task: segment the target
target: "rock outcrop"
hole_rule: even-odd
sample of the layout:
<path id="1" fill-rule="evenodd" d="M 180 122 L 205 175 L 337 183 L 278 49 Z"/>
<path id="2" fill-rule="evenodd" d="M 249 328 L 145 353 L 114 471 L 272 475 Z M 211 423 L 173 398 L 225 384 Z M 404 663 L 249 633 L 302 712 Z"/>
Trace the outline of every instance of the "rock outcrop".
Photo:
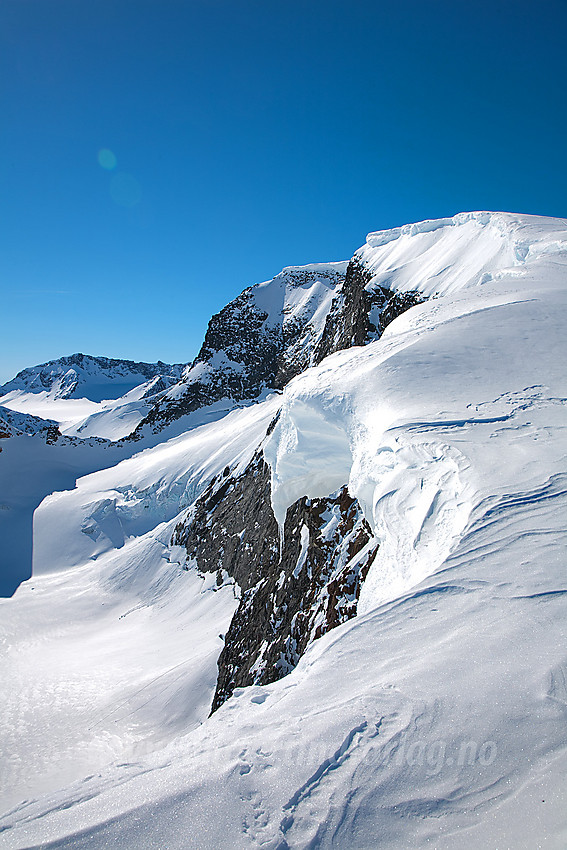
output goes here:
<path id="1" fill-rule="evenodd" d="M 230 697 L 236 687 L 274 682 L 292 670 L 312 641 L 355 615 L 361 586 L 379 547 L 357 501 L 350 497 L 346 487 L 323 499 L 300 499 L 288 509 L 283 528 L 279 528 L 271 507 L 270 471 L 260 451 L 243 474 L 234 478 L 229 468 L 212 481 L 176 529 L 172 543 L 186 548 L 188 568 L 216 573 L 219 587 L 228 579 L 236 582 L 240 595 L 239 606 L 230 625 L 218 663 L 219 673 L 212 712 Z M 201 351 L 178 385 L 164 395 L 132 436 L 141 435 L 147 425 L 157 430 L 178 417 L 223 398 L 241 401 L 257 398 L 264 389 L 282 389 L 289 380 L 336 351 L 376 340 L 396 317 L 425 298 L 417 292 L 398 293 L 373 283 L 370 271 L 355 257 L 341 268 L 289 269 L 269 284 L 248 289 L 211 319 Z M 280 290 L 278 313 L 264 307 L 267 286 Z M 302 299 L 293 298 L 300 287 Z"/>
<path id="2" fill-rule="evenodd" d="M 257 399 L 264 391 L 281 389 L 294 377 L 332 353 L 356 345 L 364 345 L 380 337 L 385 327 L 401 313 L 425 299 L 418 293 L 395 293 L 381 286 L 371 286 L 371 274 L 355 256 L 349 263 L 318 264 L 285 269 L 271 281 L 248 288 L 210 320 L 203 344 L 195 360 L 186 370 L 181 381 L 161 396 L 133 433 L 130 439 L 140 439 L 148 430 L 156 433 L 180 417 L 225 399 L 234 404 Z"/>
<path id="3" fill-rule="evenodd" d="M 219 672 L 212 712 L 230 697 L 236 687 L 273 682 L 291 671 L 312 641 L 355 615 L 362 582 L 377 552 L 378 544 L 356 501 L 348 495 L 346 487 L 324 499 L 300 499 L 288 509 L 284 529 L 279 529 L 272 511 L 270 497 L 270 470 L 259 452 L 242 475 L 235 479 L 226 468 L 224 475 L 214 479 L 177 528 L 172 543 L 186 547 L 188 562 L 202 572 L 216 572 L 219 586 L 230 576 L 240 589 L 240 602 L 225 638 L 225 645 L 218 662 Z"/>
<path id="4" fill-rule="evenodd" d="M 385 328 L 398 316 L 413 306 L 424 301 L 424 296 L 417 292 L 398 293 L 381 286 L 371 286 L 372 274 L 355 256 L 349 263 L 344 284 L 334 301 L 327 317 L 324 330 L 315 352 L 315 362 L 319 363 L 325 357 L 337 351 L 360 345 L 365 345 L 381 336 Z"/>

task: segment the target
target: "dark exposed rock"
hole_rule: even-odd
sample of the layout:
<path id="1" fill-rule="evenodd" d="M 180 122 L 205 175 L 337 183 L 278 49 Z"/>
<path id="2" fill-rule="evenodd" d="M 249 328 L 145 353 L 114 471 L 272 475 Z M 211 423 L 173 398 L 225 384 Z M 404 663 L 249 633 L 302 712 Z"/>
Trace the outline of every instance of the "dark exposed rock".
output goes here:
<path id="1" fill-rule="evenodd" d="M 186 547 L 188 560 L 202 572 L 216 573 L 219 586 L 228 572 L 242 591 L 239 606 L 232 620 L 219 661 L 219 673 L 212 711 L 219 707 L 238 686 L 272 683 L 293 669 L 311 641 L 355 615 L 362 584 L 379 546 L 357 502 L 349 496 L 346 488 L 328 498 L 311 500 L 303 497 L 289 508 L 281 535 L 271 508 L 270 472 L 259 452 L 242 475 L 232 478 L 227 471 L 211 481 L 186 518 L 177 528 L 172 542 Z M 201 352 L 185 377 L 187 385 L 183 393 L 173 401 L 164 398 L 145 421 L 159 427 L 165 422 L 227 396 L 237 399 L 254 399 L 264 388 L 282 389 L 291 378 L 334 352 L 378 339 L 389 323 L 406 310 L 425 299 L 418 293 L 397 293 L 372 284 L 371 272 L 354 259 L 349 264 L 344 282 L 337 286 L 322 332 L 294 317 L 270 328 L 266 326 L 267 315 L 258 310 L 248 289 L 211 320 Z M 277 422 L 277 416 L 267 429 L 269 434 Z"/>
<path id="2" fill-rule="evenodd" d="M 381 286 L 371 287 L 371 272 L 355 257 L 349 262 L 344 285 L 335 298 L 326 320 L 325 328 L 315 353 L 315 359 L 317 363 L 330 354 L 355 346 L 364 345 L 380 337 L 387 326 L 402 313 L 427 299 L 419 292 L 398 293 Z"/>
<path id="3" fill-rule="evenodd" d="M 219 674 L 212 709 L 216 710 L 240 686 L 272 683 L 292 670 L 311 641 L 354 616 L 362 584 L 378 546 L 357 502 L 349 496 L 345 487 L 339 493 L 324 499 L 300 499 L 288 509 L 281 540 L 270 502 L 270 471 L 259 452 L 242 476 L 215 478 L 191 510 L 186 520 L 178 525 L 172 543 L 186 547 L 187 555 L 201 572 L 215 572 L 221 584 L 224 570 L 236 581 L 241 591 L 240 602 L 225 639 L 225 645 L 218 662 Z"/>
<path id="4" fill-rule="evenodd" d="M 267 313 L 256 310 L 247 290 L 211 318 L 202 347 L 185 378 L 180 392 L 176 396 L 167 396 L 158 402 L 139 425 L 132 436 L 136 438 L 140 435 L 145 425 L 163 427 L 182 416 L 209 405 L 223 398 L 231 398 L 237 401 L 255 399 L 264 389 L 274 387 L 282 345 L 280 328 L 265 327 Z"/>
<path id="5" fill-rule="evenodd" d="M 282 307 L 270 315 L 257 305 L 258 286 L 247 289 L 211 319 L 199 354 L 174 389 L 163 394 L 128 439 L 139 439 L 148 427 L 155 433 L 182 416 L 225 399 L 237 402 L 254 400 L 265 390 L 282 390 L 290 380 L 331 353 L 356 345 L 364 345 L 379 337 L 387 325 L 403 312 L 425 299 L 418 293 L 396 293 L 382 286 L 372 286 L 370 272 L 355 257 L 349 264 L 345 274 L 332 266 L 317 270 L 297 268 L 286 269 L 274 281 L 279 281 Z M 303 287 L 306 296 L 302 309 L 289 313 L 283 302 L 285 289 L 292 290 Z M 326 318 L 323 329 L 313 318 L 321 306 L 321 280 L 326 291 L 334 291 Z"/>
<path id="6" fill-rule="evenodd" d="M 239 402 L 256 399 L 265 389 L 282 389 L 289 380 L 314 363 L 315 350 L 319 337 L 311 321 L 321 299 L 321 291 L 340 288 L 344 280 L 344 271 L 329 265 L 318 269 L 292 267 L 283 271 L 270 285 L 274 287 L 271 316 L 260 306 L 258 300 L 259 286 L 250 287 L 211 318 L 203 344 L 197 356 L 173 392 L 167 393 L 154 406 L 132 434 L 131 439 L 139 439 L 147 427 L 157 432 L 176 419 L 223 399 Z M 306 290 L 303 309 L 290 316 L 284 304 L 285 291 L 299 288 Z M 316 288 L 323 283 L 322 290 Z"/>
<path id="7" fill-rule="evenodd" d="M 58 427 L 56 426 L 50 426 L 47 430 L 45 436 L 45 440 L 48 445 L 51 445 L 56 443 L 62 435 Z"/>

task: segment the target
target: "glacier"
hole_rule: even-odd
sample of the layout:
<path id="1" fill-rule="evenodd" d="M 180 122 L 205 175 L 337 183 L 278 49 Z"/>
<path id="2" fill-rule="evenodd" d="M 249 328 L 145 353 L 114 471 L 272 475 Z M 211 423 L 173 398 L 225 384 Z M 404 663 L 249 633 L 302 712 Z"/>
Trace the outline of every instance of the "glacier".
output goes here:
<path id="1" fill-rule="evenodd" d="M 0 847 L 339 848 L 563 848 L 567 841 L 566 631 L 567 401 L 565 322 L 567 318 L 567 221 L 534 216 L 476 212 L 370 234 L 353 259 L 365 270 L 364 291 L 422 294 L 377 337 L 307 360 L 281 390 L 257 381 L 257 398 L 223 399 L 179 422 L 182 433 L 115 448 L 116 462 L 78 479 L 75 488 L 48 494 L 34 513 L 34 572 L 10 600 L 0 600 L 2 781 Z M 253 458 L 261 456 L 270 470 L 270 504 L 281 531 L 296 500 L 327 498 L 345 486 L 380 544 L 361 588 L 356 615 L 311 642 L 292 671 L 270 684 L 240 687 L 209 717 L 219 658 L 242 591 L 228 572 L 202 572 L 174 535 L 215 480 L 240 480 Z M 342 298 L 338 279 L 322 305 L 310 302 L 307 321 L 316 316 L 310 351 L 315 351 Z M 302 526 L 298 573 L 304 568 L 306 536 Z M 374 328 L 381 307 L 368 302 Z"/>

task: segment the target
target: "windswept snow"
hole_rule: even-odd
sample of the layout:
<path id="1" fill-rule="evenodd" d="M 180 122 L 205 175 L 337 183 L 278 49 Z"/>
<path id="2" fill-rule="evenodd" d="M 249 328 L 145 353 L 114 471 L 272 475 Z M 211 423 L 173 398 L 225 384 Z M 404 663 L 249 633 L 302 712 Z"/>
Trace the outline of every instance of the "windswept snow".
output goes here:
<path id="1" fill-rule="evenodd" d="M 284 396 L 282 413 L 264 452 L 273 469 L 272 501 L 277 520 L 281 523 L 289 506 L 302 495 L 322 498 L 347 481 L 351 495 L 358 499 L 382 546 L 362 590 L 361 611 L 398 595 L 441 566 L 466 527 L 475 496 L 499 492 L 499 482 L 522 481 L 527 463 L 531 481 L 536 470 L 545 482 L 563 458 L 567 400 L 562 355 L 567 252 L 562 249 L 567 230 L 563 222 L 482 212 L 403 228 L 389 239 L 377 238 L 380 249 L 390 248 L 390 255 L 373 253 L 374 233 L 361 253 L 377 268 L 390 266 L 389 288 L 430 289 L 432 261 L 437 265 L 464 239 L 466 244 L 447 273 L 440 289 L 461 288 L 449 297 L 440 295 L 399 317 L 376 343 L 338 353 L 291 382 Z M 534 420 L 538 408 L 554 435 L 546 449 Z M 509 261 L 521 242 L 527 249 L 511 270 L 497 268 L 496 260 Z M 413 255 L 426 257 L 420 276 L 407 277 Z M 428 243 L 419 247 L 407 243 L 426 235 Z M 394 269 L 398 254 L 403 253 L 404 263 Z M 479 271 L 491 267 L 479 283 Z M 477 254 L 485 257 L 480 267 Z"/>
<path id="2" fill-rule="evenodd" d="M 355 255 L 374 273 L 369 288 L 378 284 L 397 291 L 419 291 L 428 296 L 453 294 L 489 281 L 494 274 L 509 274 L 513 268 L 520 276 L 544 252 L 562 255 L 567 248 L 564 220 L 506 213 L 474 212 L 458 214 L 452 218 L 421 222 L 382 232 L 368 234 L 366 244 Z"/>
<path id="3" fill-rule="evenodd" d="M 272 848 L 435 848 L 439 850 L 563 848 L 567 845 L 567 758 L 566 541 L 567 491 L 567 222 L 484 211 L 370 235 L 358 255 L 372 270 L 376 284 L 435 296 L 394 320 L 379 341 L 335 354 L 291 381 L 282 395 L 234 412 L 79 481 L 75 490 L 50 495 L 35 513 L 34 577 L 1 605 L 3 654 L 0 734 L 9 756 L 2 762 L 6 812 L 0 821 L 0 847 L 122 848 Z M 381 544 L 362 589 L 358 616 L 315 641 L 290 675 L 269 686 L 242 688 L 207 720 L 219 653 L 239 588 L 200 577 L 170 542 L 175 525 L 214 474 L 244 467 L 260 444 L 272 469 L 272 504 L 281 524 L 288 506 L 302 496 L 325 497 L 347 483 Z M 280 416 L 266 441 L 263 437 L 277 410 Z"/>

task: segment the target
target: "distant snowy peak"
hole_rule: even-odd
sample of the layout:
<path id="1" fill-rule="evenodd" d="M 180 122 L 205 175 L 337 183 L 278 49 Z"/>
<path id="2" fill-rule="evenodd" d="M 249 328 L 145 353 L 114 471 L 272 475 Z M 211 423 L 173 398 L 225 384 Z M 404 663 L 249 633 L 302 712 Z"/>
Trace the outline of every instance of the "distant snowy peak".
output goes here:
<path id="1" fill-rule="evenodd" d="M 0 394 L 4 395 L 16 391 L 23 391 L 29 393 L 46 393 L 52 399 L 86 398 L 96 403 L 104 399 L 116 399 L 138 386 L 162 376 L 162 390 L 170 385 L 172 381 L 180 378 L 184 368 L 184 364 L 149 363 L 85 355 L 78 353 L 23 370 L 12 380 L 0 387 Z"/>

